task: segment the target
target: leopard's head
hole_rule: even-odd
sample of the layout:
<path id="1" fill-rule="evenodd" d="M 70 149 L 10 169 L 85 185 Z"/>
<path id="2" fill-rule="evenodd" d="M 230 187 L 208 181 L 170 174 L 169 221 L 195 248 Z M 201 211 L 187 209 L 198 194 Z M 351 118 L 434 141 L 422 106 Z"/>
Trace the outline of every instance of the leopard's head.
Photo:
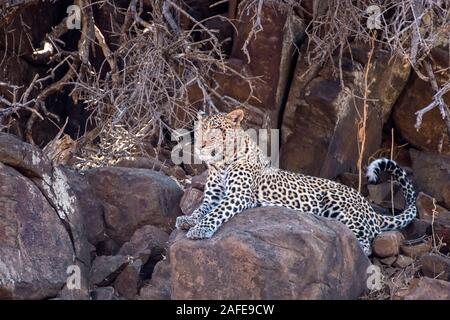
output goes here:
<path id="1" fill-rule="evenodd" d="M 220 162 L 226 159 L 225 151 L 225 145 L 231 141 L 226 139 L 230 137 L 241 129 L 241 123 L 244 117 L 244 113 L 241 109 L 237 109 L 229 113 L 219 113 L 207 116 L 199 116 L 195 129 L 196 139 L 196 143 L 195 152 L 199 159 L 208 163 Z"/>

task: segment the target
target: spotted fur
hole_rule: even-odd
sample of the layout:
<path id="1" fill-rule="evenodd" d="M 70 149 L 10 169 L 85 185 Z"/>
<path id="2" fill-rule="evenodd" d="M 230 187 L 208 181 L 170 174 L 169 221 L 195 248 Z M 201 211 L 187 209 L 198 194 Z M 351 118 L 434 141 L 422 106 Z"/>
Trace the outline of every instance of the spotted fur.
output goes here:
<path id="1" fill-rule="evenodd" d="M 370 164 L 367 171 L 367 176 L 370 183 L 377 183 L 381 171 L 387 171 L 401 184 L 406 201 L 406 209 L 397 216 L 378 215 L 363 196 L 352 188 L 330 180 L 286 171 L 271 167 L 268 161 L 259 148 L 248 135 L 241 134 L 243 143 L 230 154 L 224 157 L 215 153 L 212 149 L 219 150 L 224 141 L 224 136 L 233 131 L 239 130 L 243 114 L 242 110 L 236 110 L 228 114 L 217 114 L 204 118 L 197 130 L 202 132 L 204 142 L 196 152 L 208 164 L 208 175 L 203 202 L 191 216 L 177 217 L 176 228 L 188 230 L 187 237 L 193 239 L 210 238 L 221 225 L 237 214 L 247 209 L 262 206 L 280 206 L 323 217 L 336 219 L 348 226 L 358 239 L 362 248 L 367 255 L 371 255 L 371 243 L 376 236 L 383 231 L 403 228 L 416 217 L 415 197 L 414 190 L 405 173 L 393 160 L 379 159 Z"/>

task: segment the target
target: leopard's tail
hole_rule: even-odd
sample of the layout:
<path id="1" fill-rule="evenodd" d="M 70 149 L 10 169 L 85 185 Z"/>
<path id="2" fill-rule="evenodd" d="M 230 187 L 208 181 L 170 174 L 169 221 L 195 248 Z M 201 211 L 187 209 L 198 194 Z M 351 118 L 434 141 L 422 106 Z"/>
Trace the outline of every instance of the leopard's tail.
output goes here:
<path id="1" fill-rule="evenodd" d="M 369 183 L 373 184 L 378 182 L 380 173 L 383 171 L 389 172 L 401 186 L 402 188 L 406 204 L 404 211 L 400 215 L 392 216 L 379 215 L 381 231 L 386 231 L 400 229 L 406 227 L 416 216 L 417 211 L 416 206 L 416 198 L 412 183 L 408 179 L 405 172 L 395 161 L 384 158 L 376 159 L 368 166 L 366 175 Z"/>

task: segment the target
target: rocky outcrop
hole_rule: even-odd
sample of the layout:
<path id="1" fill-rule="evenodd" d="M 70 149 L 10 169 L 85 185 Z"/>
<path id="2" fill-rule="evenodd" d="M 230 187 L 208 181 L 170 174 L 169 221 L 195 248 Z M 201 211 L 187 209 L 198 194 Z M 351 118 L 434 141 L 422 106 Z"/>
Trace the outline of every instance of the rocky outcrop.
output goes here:
<path id="1" fill-rule="evenodd" d="M 445 208 L 450 208 L 450 156 L 438 155 L 440 154 L 425 152 L 421 152 L 411 149 L 410 153 L 414 175 L 414 185 L 417 191 L 421 191 L 435 198 L 438 204 L 442 204 Z"/>
<path id="2" fill-rule="evenodd" d="M 85 175 L 61 166 L 54 166 L 40 149 L 23 142 L 11 135 L 0 134 L 0 228 L 0 298 L 31 299 L 55 298 L 60 299 L 88 299 L 94 296 L 132 298 L 137 294 L 142 282 L 150 277 L 156 263 L 164 257 L 169 235 L 163 230 L 169 231 L 173 226 L 175 217 L 181 213 L 178 204 L 182 191 L 172 179 L 152 170 L 119 168 L 92 170 Z M 103 286 L 115 285 L 113 292 L 103 290 L 89 294 L 99 286 Z M 122 227 L 114 229 L 114 220 Z M 108 194 L 108 186 L 116 189 Z M 129 188 L 126 183 L 134 186 Z"/>
<path id="3" fill-rule="evenodd" d="M 366 288 L 366 272 L 369 262 L 351 231 L 339 222 L 296 212 L 288 209 L 267 207 L 249 210 L 236 216 L 224 225 L 211 239 L 202 241 L 193 241 L 186 238 L 184 232 L 178 232 L 169 250 L 169 257 L 171 269 L 172 288 L 171 299 L 355 299 L 362 295 Z"/>
<path id="4" fill-rule="evenodd" d="M 168 260 L 163 260 L 156 264 L 153 274 L 150 282 L 141 288 L 138 298 L 140 300 L 169 300 L 171 297 L 171 269 Z"/>
<path id="5" fill-rule="evenodd" d="M 356 172 L 356 165 L 358 157 L 358 122 L 362 121 L 363 107 L 361 99 L 357 99 L 352 96 L 352 92 L 361 97 L 364 90 L 363 71 L 367 61 L 367 48 L 354 44 L 350 53 L 345 53 L 342 60 L 343 79 L 345 87 L 341 86 L 340 79 L 336 77 L 334 72 L 340 63 L 337 57 L 319 70 L 310 69 L 305 60 L 306 53 L 300 54 L 284 114 L 281 128 L 282 136 L 281 156 L 280 161 L 281 167 L 317 176 L 333 178 L 345 172 Z M 368 109 L 364 161 L 378 149 L 381 144 L 381 131 L 383 124 L 387 119 L 396 100 L 407 80 L 410 69 L 404 65 L 400 59 L 389 60 L 389 56 L 381 52 L 375 52 L 377 63 L 373 65 L 369 73 L 369 79 L 375 79 L 370 88 L 369 99 L 377 99 L 377 103 L 369 102 Z"/>
<path id="6" fill-rule="evenodd" d="M 410 143 L 421 150 L 435 152 L 441 152 L 445 155 L 450 155 L 450 139 L 441 114 L 438 107 L 428 112 L 423 116 L 422 123 L 419 130 L 415 127 L 416 123 L 416 112 L 430 104 L 433 98 L 434 92 L 430 84 L 420 79 L 417 75 L 413 75 L 412 79 L 397 102 L 394 110 L 393 117 L 396 127 L 404 138 Z M 449 53 L 448 48 L 434 48 L 432 51 L 436 70 L 443 70 L 449 67 Z M 447 106 L 450 102 L 450 94 L 442 96 Z M 440 73 L 443 78 L 447 77 L 446 73 L 435 72 L 438 77 Z"/>
<path id="7" fill-rule="evenodd" d="M 255 35 L 249 32 L 253 27 L 252 17 L 257 6 L 251 6 L 248 13 L 242 6 L 238 6 L 240 10 L 237 14 L 237 21 L 232 50 L 227 64 L 249 77 L 258 77 L 260 81 L 256 81 L 253 93 L 246 82 L 237 76 L 217 73 L 214 78 L 220 85 L 220 93 L 224 96 L 228 96 L 239 101 L 245 101 L 249 99 L 249 107 L 246 111 L 248 116 L 247 123 L 253 127 L 277 128 L 282 109 L 282 101 L 289 84 L 288 80 L 293 61 L 296 40 L 301 37 L 304 32 L 305 26 L 301 20 L 290 14 L 289 5 L 277 1 L 269 0 L 262 3 L 261 16 L 262 30 Z M 249 36 L 252 40 L 247 44 L 248 56 L 242 49 Z"/>
<path id="8" fill-rule="evenodd" d="M 68 276 L 66 273 L 67 267 L 73 264 L 74 251 L 69 234 L 65 229 L 58 215 L 36 185 L 13 168 L 0 163 L 0 277 L 0 299 L 40 299 L 54 297 L 65 284 Z"/>

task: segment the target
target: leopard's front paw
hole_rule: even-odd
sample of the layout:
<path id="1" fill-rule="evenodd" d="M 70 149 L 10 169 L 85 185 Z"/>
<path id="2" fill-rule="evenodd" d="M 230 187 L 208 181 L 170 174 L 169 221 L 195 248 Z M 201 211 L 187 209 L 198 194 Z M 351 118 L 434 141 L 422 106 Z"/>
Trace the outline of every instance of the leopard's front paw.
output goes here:
<path id="1" fill-rule="evenodd" d="M 182 230 L 188 230 L 196 225 L 197 223 L 196 219 L 195 219 L 190 216 L 178 216 L 176 220 L 176 228 Z"/>
<path id="2" fill-rule="evenodd" d="M 207 227 L 200 227 L 196 226 L 196 227 L 191 228 L 186 235 L 188 238 L 193 239 L 202 239 L 211 238 L 215 231 L 214 229 Z"/>

